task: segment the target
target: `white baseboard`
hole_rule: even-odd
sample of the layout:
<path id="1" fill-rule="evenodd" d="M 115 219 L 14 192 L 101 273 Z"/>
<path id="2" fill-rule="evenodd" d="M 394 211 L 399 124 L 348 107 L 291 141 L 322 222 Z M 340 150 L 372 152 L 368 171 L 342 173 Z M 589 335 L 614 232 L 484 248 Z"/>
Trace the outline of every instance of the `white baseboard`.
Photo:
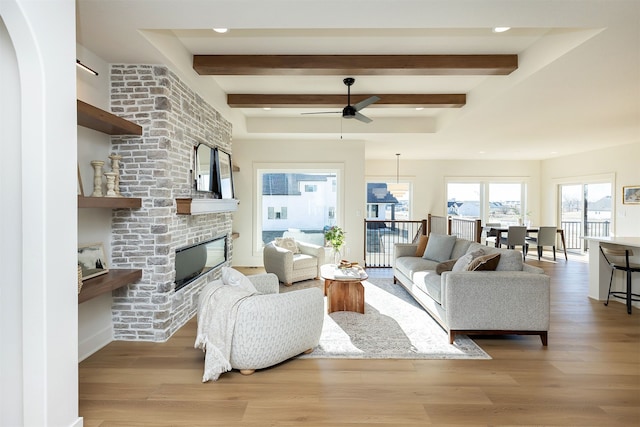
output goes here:
<path id="1" fill-rule="evenodd" d="M 113 327 L 109 326 L 86 338 L 78 343 L 78 361 L 80 362 L 88 357 L 108 344 L 113 341 L 113 333 L 112 328 Z"/>
<path id="2" fill-rule="evenodd" d="M 73 423 L 68 426 L 71 427 L 83 427 L 84 425 L 83 421 L 83 417 L 78 417 Z"/>

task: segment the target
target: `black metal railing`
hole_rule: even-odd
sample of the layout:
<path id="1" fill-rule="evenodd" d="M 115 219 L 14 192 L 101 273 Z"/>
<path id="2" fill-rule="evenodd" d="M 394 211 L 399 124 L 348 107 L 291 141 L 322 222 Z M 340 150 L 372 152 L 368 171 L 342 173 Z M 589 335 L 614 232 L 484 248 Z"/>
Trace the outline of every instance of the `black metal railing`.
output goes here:
<path id="1" fill-rule="evenodd" d="M 365 239 L 364 243 L 365 255 L 365 267 L 372 268 L 388 268 L 392 266 L 393 258 L 393 251 L 395 243 L 412 243 L 422 234 L 426 234 L 426 220 L 415 221 L 407 220 L 371 220 L 365 219 L 364 223 L 365 231 Z"/>
<path id="2" fill-rule="evenodd" d="M 372 268 L 392 268 L 394 244 L 399 243 L 411 243 L 417 240 L 418 236 L 422 234 L 444 234 L 455 235 L 460 238 L 480 242 L 482 229 L 480 219 L 466 218 L 444 217 L 428 215 L 428 219 L 415 221 L 409 220 L 371 220 L 365 219 L 365 239 L 364 243 L 365 267 Z"/>

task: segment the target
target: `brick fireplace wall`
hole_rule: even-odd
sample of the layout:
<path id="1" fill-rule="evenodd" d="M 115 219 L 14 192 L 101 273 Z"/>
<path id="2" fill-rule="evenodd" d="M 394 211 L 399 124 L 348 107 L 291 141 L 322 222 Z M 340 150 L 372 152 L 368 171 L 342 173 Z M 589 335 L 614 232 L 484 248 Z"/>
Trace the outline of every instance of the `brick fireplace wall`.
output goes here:
<path id="1" fill-rule="evenodd" d="M 120 173 L 120 188 L 123 195 L 142 198 L 142 209 L 115 210 L 112 219 L 112 268 L 139 268 L 143 270 L 142 281 L 114 292 L 113 307 L 114 340 L 165 341 L 194 315 L 197 309 L 197 297 L 205 282 L 220 275 L 220 268 L 215 269 L 177 292 L 174 291 L 175 265 L 175 249 L 223 235 L 229 235 L 229 248 L 228 265 L 232 257 L 232 213 L 219 213 L 190 216 L 176 215 L 175 197 L 197 197 L 192 191 L 190 172 L 193 162 L 193 147 L 199 143 L 220 147 L 231 154 L 231 124 L 164 66 L 146 65 L 111 65 L 111 112 L 143 126 L 143 137 L 112 137 L 112 151 L 123 156 Z"/>

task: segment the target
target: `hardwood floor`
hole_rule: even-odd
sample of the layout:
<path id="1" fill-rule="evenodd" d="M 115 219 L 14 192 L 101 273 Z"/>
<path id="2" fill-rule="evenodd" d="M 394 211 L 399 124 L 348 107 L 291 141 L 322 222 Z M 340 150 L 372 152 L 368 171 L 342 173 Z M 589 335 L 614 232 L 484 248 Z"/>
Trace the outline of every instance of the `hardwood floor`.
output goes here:
<path id="1" fill-rule="evenodd" d="M 518 425 L 571 426 L 636 426 L 640 421 L 640 308 L 628 316 L 624 305 L 616 302 L 606 306 L 587 297 L 588 271 L 586 257 L 571 256 L 568 263 L 559 257 L 557 263 L 544 258 L 540 263 L 530 254 L 526 263 L 542 266 L 552 278 L 552 320 L 548 347 L 544 349 L 538 336 L 478 337 L 473 339 L 491 356 L 493 360 L 344 360 L 322 359 L 292 360 L 247 377 L 235 371 L 223 374 L 217 382 L 202 383 L 203 353 L 193 348 L 195 337 L 195 320 L 190 321 L 166 343 L 113 342 L 81 363 L 79 367 L 80 411 L 85 426 L 343 426 L 347 425 L 408 426 L 440 425 L 455 426 Z M 391 276 L 390 270 L 373 270 L 370 274 Z"/>

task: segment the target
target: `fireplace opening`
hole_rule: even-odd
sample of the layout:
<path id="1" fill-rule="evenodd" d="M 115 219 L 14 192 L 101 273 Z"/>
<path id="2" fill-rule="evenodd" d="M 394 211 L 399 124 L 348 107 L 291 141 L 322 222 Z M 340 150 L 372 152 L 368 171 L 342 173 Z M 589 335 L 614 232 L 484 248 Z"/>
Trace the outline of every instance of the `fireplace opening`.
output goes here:
<path id="1" fill-rule="evenodd" d="M 175 289 L 177 291 L 204 274 L 224 263 L 227 259 L 228 248 L 227 235 L 188 246 L 176 249 L 175 268 L 176 268 Z"/>

